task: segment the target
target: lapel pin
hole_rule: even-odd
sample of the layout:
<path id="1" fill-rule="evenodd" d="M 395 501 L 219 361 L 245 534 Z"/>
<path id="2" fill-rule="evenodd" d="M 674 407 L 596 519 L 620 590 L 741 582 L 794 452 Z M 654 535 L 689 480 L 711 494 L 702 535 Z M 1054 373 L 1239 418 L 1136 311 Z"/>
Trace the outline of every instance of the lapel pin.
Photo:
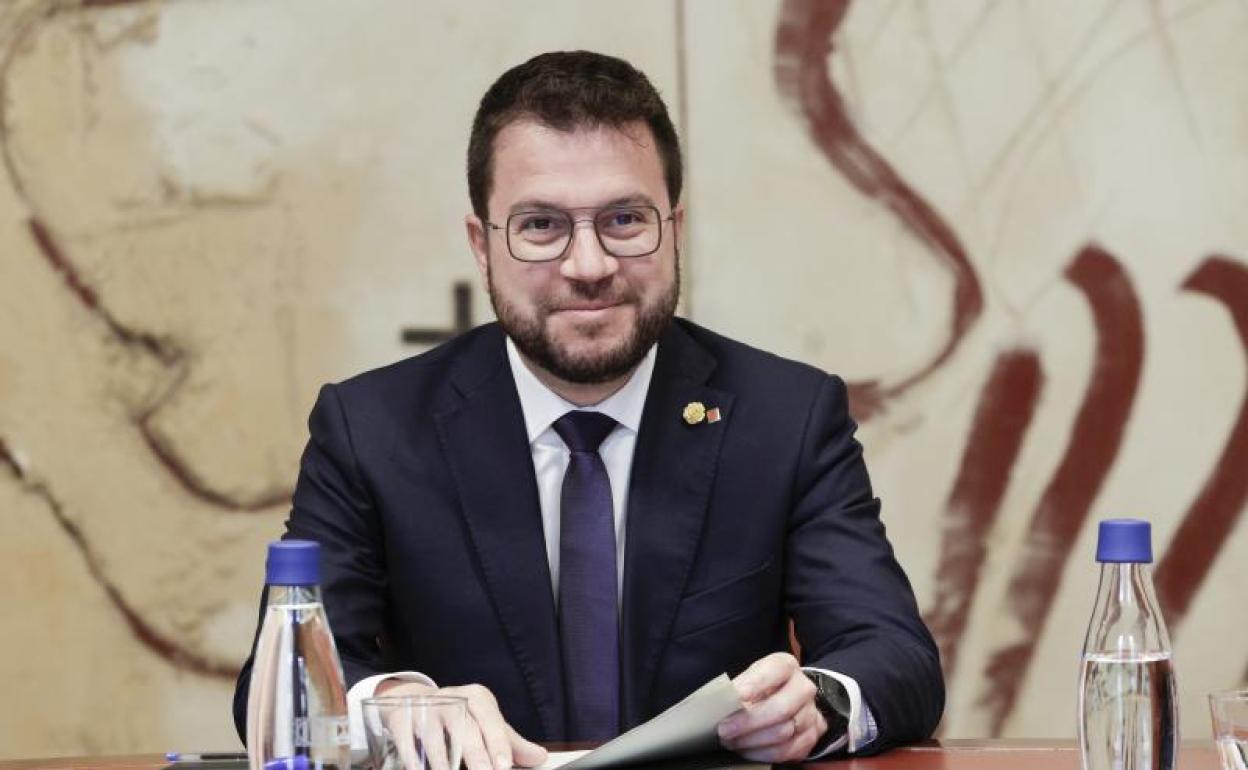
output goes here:
<path id="1" fill-rule="evenodd" d="M 715 423 L 721 420 L 722 416 L 719 407 L 715 407 L 707 410 L 706 416 L 708 423 Z"/>
<path id="2" fill-rule="evenodd" d="M 695 425 L 702 422 L 706 417 L 707 411 L 704 405 L 700 402 L 689 402 L 684 408 L 682 415 L 685 422 L 689 425 Z"/>

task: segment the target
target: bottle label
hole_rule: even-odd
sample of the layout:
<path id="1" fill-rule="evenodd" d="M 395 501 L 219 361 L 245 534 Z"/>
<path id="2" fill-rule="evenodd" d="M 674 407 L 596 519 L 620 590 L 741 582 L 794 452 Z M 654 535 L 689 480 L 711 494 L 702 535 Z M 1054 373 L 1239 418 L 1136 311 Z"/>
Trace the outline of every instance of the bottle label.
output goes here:
<path id="1" fill-rule="evenodd" d="M 326 716 L 316 719 L 314 739 L 321 745 L 338 746 L 350 746 L 349 722 L 346 716 Z"/>
<path id="2" fill-rule="evenodd" d="M 309 723 L 309 718 L 305 717 L 296 717 L 293 721 L 293 734 L 292 741 L 294 746 L 300 748 L 306 748 L 311 746 Z"/>
<path id="3" fill-rule="evenodd" d="M 333 720 L 333 744 L 340 746 L 345 746 L 349 747 L 351 742 L 348 718 L 344 716 Z"/>
<path id="4" fill-rule="evenodd" d="M 306 748 L 330 746 L 350 746 L 349 722 L 346 716 L 323 716 L 321 717 L 299 717 L 294 720 L 293 731 L 293 746 L 300 748 Z"/>

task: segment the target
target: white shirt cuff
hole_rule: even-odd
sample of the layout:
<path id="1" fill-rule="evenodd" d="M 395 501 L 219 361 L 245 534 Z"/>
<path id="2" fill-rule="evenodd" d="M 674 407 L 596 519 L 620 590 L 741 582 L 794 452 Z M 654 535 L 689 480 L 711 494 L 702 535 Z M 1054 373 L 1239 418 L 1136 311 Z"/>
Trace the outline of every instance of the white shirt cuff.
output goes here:
<path id="1" fill-rule="evenodd" d="M 829 676 L 838 682 L 843 688 L 841 695 L 845 700 L 834 704 L 838 712 L 843 714 L 847 712 L 847 733 L 833 741 L 816 754 L 807 758 L 810 760 L 818 759 L 844 748 L 852 754 L 870 745 L 878 736 L 878 728 L 869 707 L 863 701 L 858 683 L 852 677 L 836 672 L 819 668 L 805 667 L 804 670 L 816 672 Z"/>
<path id="2" fill-rule="evenodd" d="M 361 704 L 364 699 L 372 697 L 378 685 L 383 681 L 389 679 L 396 679 L 424 684 L 436 687 L 435 681 L 420 672 L 398 672 L 379 674 L 364 678 L 352 686 L 347 694 L 349 726 L 352 754 L 367 753 L 367 741 L 364 727 Z"/>

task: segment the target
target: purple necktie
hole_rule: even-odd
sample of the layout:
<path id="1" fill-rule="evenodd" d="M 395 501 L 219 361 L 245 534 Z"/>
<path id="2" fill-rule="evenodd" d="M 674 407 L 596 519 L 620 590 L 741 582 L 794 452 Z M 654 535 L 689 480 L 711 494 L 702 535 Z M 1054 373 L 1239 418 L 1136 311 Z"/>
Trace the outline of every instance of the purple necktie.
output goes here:
<path id="1" fill-rule="evenodd" d="M 618 423 L 610 417 L 599 412 L 571 411 L 555 422 L 553 427 L 570 450 L 569 464 L 562 484 L 559 595 L 559 619 L 568 721 L 568 740 L 602 740 L 615 737 L 619 730 L 619 649 L 617 603 L 617 579 L 615 529 L 610 480 L 597 448 Z"/>

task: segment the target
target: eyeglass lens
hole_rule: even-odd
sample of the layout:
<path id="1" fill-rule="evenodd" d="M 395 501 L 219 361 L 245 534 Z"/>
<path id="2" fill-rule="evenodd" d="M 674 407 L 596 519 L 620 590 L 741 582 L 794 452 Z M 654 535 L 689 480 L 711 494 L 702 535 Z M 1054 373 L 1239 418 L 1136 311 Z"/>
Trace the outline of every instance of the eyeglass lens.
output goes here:
<path id="1" fill-rule="evenodd" d="M 601 209 L 591 218 L 575 219 L 569 212 L 553 209 L 515 212 L 509 216 L 507 224 L 507 241 L 513 257 L 523 261 L 544 261 L 558 259 L 564 254 L 569 244 L 577 221 L 591 221 L 603 250 L 614 257 L 632 257 L 648 255 L 658 249 L 661 235 L 661 220 L 657 208 L 650 206 L 621 206 Z"/>

